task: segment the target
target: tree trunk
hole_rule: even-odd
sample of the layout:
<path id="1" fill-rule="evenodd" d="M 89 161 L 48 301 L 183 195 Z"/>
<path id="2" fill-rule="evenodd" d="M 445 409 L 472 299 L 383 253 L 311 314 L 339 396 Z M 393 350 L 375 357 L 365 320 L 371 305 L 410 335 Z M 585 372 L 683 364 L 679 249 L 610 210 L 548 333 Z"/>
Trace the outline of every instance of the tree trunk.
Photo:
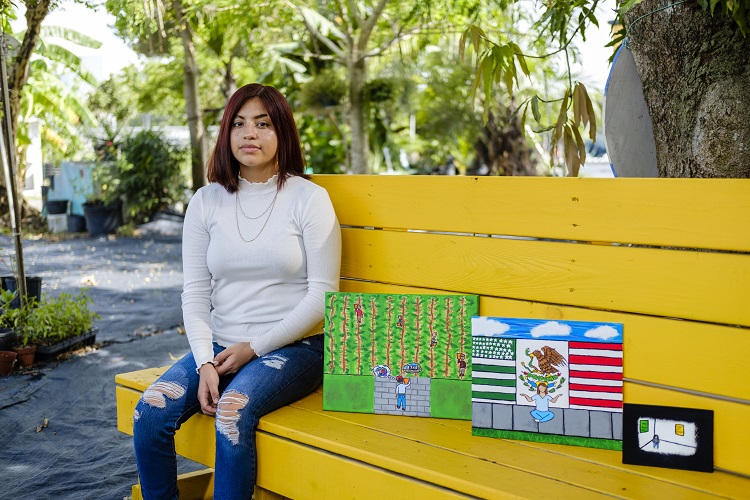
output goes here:
<path id="1" fill-rule="evenodd" d="M 38 42 L 42 23 L 50 11 L 51 0 L 26 1 L 26 15 L 27 29 L 17 55 L 10 69 L 9 74 L 8 88 L 10 101 L 10 112 L 13 136 L 15 139 L 18 116 L 20 109 L 20 100 L 21 92 L 28 79 L 31 56 Z"/>
<path id="2" fill-rule="evenodd" d="M 656 12 L 652 11 L 670 4 L 671 0 L 645 0 L 626 14 L 625 19 L 628 28 L 629 44 L 641 79 L 645 98 L 653 125 L 659 175 L 663 177 L 750 177 L 750 60 L 750 37 L 744 39 L 735 21 L 717 11 L 713 17 L 693 3 L 684 3 Z"/>
<path id="3" fill-rule="evenodd" d="M 358 50 L 353 47 L 347 55 L 348 59 L 347 63 L 349 75 L 349 99 L 350 103 L 349 122 L 351 131 L 350 158 L 350 173 L 361 174 L 369 173 L 369 152 L 366 109 L 366 98 L 364 92 L 366 80 L 366 60 L 358 54 Z"/>
<path id="4" fill-rule="evenodd" d="M 207 158 L 202 113 L 198 91 L 198 81 L 199 73 L 193 40 L 192 30 L 189 24 L 184 18 L 181 0 L 174 0 L 173 5 L 178 25 L 178 30 L 182 42 L 184 53 L 183 69 L 184 73 L 184 94 L 186 105 L 186 110 L 191 141 L 192 181 L 192 188 L 194 192 L 205 184 L 205 166 Z"/>

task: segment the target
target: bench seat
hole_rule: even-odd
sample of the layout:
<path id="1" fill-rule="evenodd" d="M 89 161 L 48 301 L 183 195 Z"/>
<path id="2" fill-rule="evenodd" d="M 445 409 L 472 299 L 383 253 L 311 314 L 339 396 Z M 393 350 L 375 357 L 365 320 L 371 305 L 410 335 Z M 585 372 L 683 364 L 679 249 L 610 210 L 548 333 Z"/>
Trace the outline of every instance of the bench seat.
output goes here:
<path id="1" fill-rule="evenodd" d="M 309 396 L 262 418 L 258 430 L 258 491 L 255 498 L 334 499 L 382 499 L 384 494 L 393 494 L 400 498 L 450 499 L 465 498 L 661 498 L 678 499 L 701 498 L 742 498 L 747 496 L 750 480 L 718 471 L 711 474 L 621 464 L 621 452 L 560 445 L 471 436 L 471 423 L 466 421 L 322 411 L 322 387 Z M 177 453 L 212 468 L 214 453 L 214 418 L 200 415 L 187 422 L 177 434 Z M 132 435 L 132 414 L 140 395 L 167 367 L 161 367 L 117 375 L 118 430 Z M 211 498 L 210 469 L 207 474 L 192 473 L 180 478 L 181 498 Z M 133 493 L 133 499 L 141 498 L 137 485 Z"/>

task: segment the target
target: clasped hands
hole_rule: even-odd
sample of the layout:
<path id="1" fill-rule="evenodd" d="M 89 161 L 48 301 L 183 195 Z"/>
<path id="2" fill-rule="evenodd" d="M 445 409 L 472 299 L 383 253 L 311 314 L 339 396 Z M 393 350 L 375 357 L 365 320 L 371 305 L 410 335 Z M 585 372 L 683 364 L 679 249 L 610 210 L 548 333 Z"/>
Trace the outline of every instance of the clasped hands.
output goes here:
<path id="1" fill-rule="evenodd" d="M 240 369 L 257 356 L 254 350 L 248 342 L 234 344 L 217 354 L 212 363 L 207 363 L 201 366 L 199 371 L 200 375 L 200 379 L 198 391 L 198 399 L 203 413 L 209 415 L 215 416 L 219 397 L 219 377 L 228 374 L 237 373 Z"/>

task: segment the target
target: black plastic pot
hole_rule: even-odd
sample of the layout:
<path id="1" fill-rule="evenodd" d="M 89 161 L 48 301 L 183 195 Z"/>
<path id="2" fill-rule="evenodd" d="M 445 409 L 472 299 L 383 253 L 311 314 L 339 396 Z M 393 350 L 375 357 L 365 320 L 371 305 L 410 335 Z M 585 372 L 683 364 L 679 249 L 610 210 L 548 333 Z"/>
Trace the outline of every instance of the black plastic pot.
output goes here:
<path id="1" fill-rule="evenodd" d="M 47 200 L 46 205 L 47 213 L 50 215 L 54 215 L 65 214 L 68 212 L 69 200 Z"/>
<path id="2" fill-rule="evenodd" d="M 72 214 L 68 216 L 67 222 L 68 232 L 73 233 L 78 233 L 86 231 L 86 221 L 84 216 Z"/>
<path id="3" fill-rule="evenodd" d="M 15 342 L 16 337 L 14 331 L 10 328 L 0 328 L 0 351 L 10 351 Z"/>
<path id="4" fill-rule="evenodd" d="M 25 279 L 26 283 L 26 287 L 27 297 L 31 298 L 35 298 L 38 303 L 41 299 L 42 291 L 42 277 L 31 277 L 27 276 Z M 0 284 L 3 290 L 16 291 L 17 289 L 17 284 L 15 276 L 5 276 L 0 279 Z M 10 304 L 11 308 L 15 309 L 20 307 L 20 299 L 17 295 Z"/>
<path id="5" fill-rule="evenodd" d="M 83 207 L 86 225 L 91 236 L 99 236 L 114 233 L 118 227 L 122 225 L 122 204 L 105 205 L 91 204 L 85 203 Z"/>

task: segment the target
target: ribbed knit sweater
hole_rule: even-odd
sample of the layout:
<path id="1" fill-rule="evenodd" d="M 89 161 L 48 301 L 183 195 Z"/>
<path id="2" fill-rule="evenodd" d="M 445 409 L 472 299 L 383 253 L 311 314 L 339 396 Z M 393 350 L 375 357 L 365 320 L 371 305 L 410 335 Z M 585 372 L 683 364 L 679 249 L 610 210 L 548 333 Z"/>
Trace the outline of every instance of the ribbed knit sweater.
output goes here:
<path id="1" fill-rule="evenodd" d="M 184 222 L 182 247 L 184 284 L 182 303 L 184 323 L 191 349 L 198 367 L 213 359 L 212 340 L 225 347 L 241 342 L 249 342 L 259 357 L 303 337 L 324 319 L 325 291 L 338 291 L 340 268 L 341 242 L 340 228 L 326 189 L 300 177 L 289 177 L 270 209 L 276 190 L 276 175 L 265 183 L 251 183 L 241 178 L 238 192 L 230 195 L 220 184 L 210 184 L 198 190 L 189 203 Z"/>

